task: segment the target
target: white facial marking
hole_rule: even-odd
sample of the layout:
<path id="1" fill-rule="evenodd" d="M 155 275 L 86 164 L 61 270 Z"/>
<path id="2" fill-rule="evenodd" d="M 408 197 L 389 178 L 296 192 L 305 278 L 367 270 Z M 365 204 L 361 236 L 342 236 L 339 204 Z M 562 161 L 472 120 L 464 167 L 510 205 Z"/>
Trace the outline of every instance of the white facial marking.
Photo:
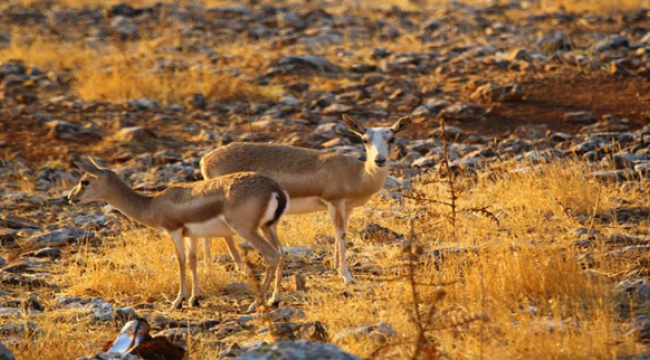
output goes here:
<path id="1" fill-rule="evenodd" d="M 381 167 L 387 163 L 389 158 L 390 144 L 387 142 L 394 136 L 390 128 L 377 127 L 379 128 L 367 128 L 364 135 L 368 139 L 368 143 L 365 144 L 367 151 L 367 158 L 375 161 L 375 164 Z"/>

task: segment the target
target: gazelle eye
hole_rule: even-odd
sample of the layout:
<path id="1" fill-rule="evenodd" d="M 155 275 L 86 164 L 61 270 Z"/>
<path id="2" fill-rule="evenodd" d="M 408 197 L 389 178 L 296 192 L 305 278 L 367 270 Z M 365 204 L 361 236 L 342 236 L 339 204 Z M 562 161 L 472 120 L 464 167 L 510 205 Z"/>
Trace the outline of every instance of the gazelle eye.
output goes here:
<path id="1" fill-rule="evenodd" d="M 90 181 L 89 183 L 89 180 L 82 180 L 81 183 L 82 186 L 86 186 L 89 185 Z"/>
<path id="2" fill-rule="evenodd" d="M 388 141 L 389 144 L 393 144 L 395 141 L 395 137 L 391 137 Z"/>
<path id="3" fill-rule="evenodd" d="M 369 142 L 369 140 L 367 138 L 363 137 L 362 140 L 364 144 L 368 144 Z"/>

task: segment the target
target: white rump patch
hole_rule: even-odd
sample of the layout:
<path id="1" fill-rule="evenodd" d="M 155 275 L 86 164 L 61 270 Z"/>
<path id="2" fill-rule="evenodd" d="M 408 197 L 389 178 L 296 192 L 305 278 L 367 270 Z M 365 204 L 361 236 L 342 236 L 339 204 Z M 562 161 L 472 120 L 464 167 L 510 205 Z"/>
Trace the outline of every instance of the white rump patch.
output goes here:
<path id="1" fill-rule="evenodd" d="M 266 210 L 260 222 L 260 226 L 265 224 L 275 218 L 275 213 L 277 209 L 279 204 L 278 197 L 278 193 L 274 192 L 271 194 L 271 198 L 269 202 Z"/>

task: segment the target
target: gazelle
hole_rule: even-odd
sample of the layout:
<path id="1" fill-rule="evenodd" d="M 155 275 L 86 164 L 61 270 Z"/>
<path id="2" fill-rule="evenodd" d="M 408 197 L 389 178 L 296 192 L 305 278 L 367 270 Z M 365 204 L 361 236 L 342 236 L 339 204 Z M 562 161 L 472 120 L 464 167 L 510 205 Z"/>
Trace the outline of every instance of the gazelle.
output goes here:
<path id="1" fill-rule="evenodd" d="M 287 210 L 287 214 L 300 214 L 328 210 L 336 235 L 335 248 L 335 267 L 345 283 L 353 283 L 353 278 L 349 271 L 346 261 L 346 229 L 349 218 L 354 208 L 366 204 L 372 196 L 382 188 L 388 175 L 390 147 L 396 136 L 411 124 L 410 116 L 401 118 L 390 127 L 380 127 L 366 128 L 358 121 L 344 114 L 343 119 L 348 129 L 361 138 L 367 151 L 365 163 L 354 158 L 340 154 L 297 147 L 269 144 L 236 142 L 210 152 L 201 159 L 201 171 L 205 179 L 209 179 L 228 174 L 244 171 L 255 171 L 274 179 L 281 187 L 287 191 L 291 200 Z M 231 237 L 226 237 L 226 241 L 235 261 L 240 269 L 240 259 Z"/>
<path id="2" fill-rule="evenodd" d="M 274 226 L 285 211 L 288 199 L 286 194 L 276 182 L 267 177 L 251 172 L 232 174 L 204 181 L 174 185 L 152 196 L 145 196 L 137 193 L 128 186 L 110 169 L 100 167 L 91 159 L 91 163 L 82 162 L 75 164 L 86 173 L 80 180 L 77 186 L 71 190 L 68 199 L 72 204 L 100 200 L 105 201 L 129 217 L 147 226 L 164 231 L 173 239 L 180 272 L 180 281 L 179 292 L 171 307 L 172 310 L 181 307 L 188 294 L 185 271 L 185 241 L 189 238 L 188 255 L 192 281 L 192 292 L 189 302 L 190 306 L 197 306 L 200 295 L 197 273 L 197 246 L 199 237 L 232 237 L 235 233 L 246 240 L 261 253 L 268 263 L 265 275 L 260 288 L 261 294 L 266 294 L 273 274 L 276 276 L 274 291 L 269 303 L 279 302 L 279 292 L 284 262 L 282 251 L 274 244 L 279 244 Z M 259 234 L 260 227 L 266 237 Z"/>

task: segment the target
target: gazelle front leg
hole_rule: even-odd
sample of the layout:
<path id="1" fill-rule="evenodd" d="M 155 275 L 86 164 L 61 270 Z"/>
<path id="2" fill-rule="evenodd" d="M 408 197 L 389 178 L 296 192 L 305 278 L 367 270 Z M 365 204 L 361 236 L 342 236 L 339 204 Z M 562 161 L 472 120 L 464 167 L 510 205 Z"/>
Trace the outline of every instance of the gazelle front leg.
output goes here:
<path id="1" fill-rule="evenodd" d="M 212 258 L 210 246 L 211 244 L 211 238 L 202 238 L 204 248 L 204 252 L 205 260 L 209 267 L 212 265 Z"/>
<path id="2" fill-rule="evenodd" d="M 327 203 L 330 217 L 334 226 L 336 236 L 335 249 L 335 265 L 339 274 L 343 279 L 345 284 L 351 284 L 355 282 L 349 271 L 346 260 L 346 232 L 348 216 L 346 216 L 346 210 L 344 201 L 338 201 L 336 202 Z"/>
<path id="3" fill-rule="evenodd" d="M 200 290 L 198 277 L 197 270 L 197 258 L 198 246 L 199 238 L 190 238 L 189 241 L 189 255 L 188 253 L 190 272 L 191 270 L 192 282 L 192 294 L 189 300 L 190 307 L 199 307 Z M 208 239 L 210 238 L 205 238 L 204 241 Z"/>
<path id="4" fill-rule="evenodd" d="M 170 311 L 181 308 L 182 306 L 182 301 L 187 298 L 187 288 L 185 270 L 185 261 L 184 240 L 182 234 L 182 228 L 174 231 L 168 232 L 174 242 L 177 260 L 178 260 L 179 268 L 180 279 L 179 292 L 176 298 L 173 302 L 171 306 Z"/>

